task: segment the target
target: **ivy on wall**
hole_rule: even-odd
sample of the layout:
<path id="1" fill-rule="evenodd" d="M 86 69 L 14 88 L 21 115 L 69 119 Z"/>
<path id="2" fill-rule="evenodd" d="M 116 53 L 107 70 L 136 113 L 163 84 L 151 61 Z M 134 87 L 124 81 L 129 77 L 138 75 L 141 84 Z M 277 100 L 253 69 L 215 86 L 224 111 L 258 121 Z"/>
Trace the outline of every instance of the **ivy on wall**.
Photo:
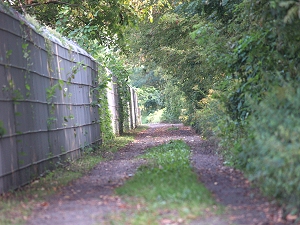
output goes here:
<path id="1" fill-rule="evenodd" d="M 94 102 L 93 105 L 94 107 L 98 106 L 99 117 L 99 121 L 102 138 L 102 142 L 106 143 L 105 142 L 114 138 L 115 136 L 113 129 L 111 125 L 112 118 L 108 103 L 107 94 L 107 86 L 110 79 L 109 78 L 104 68 L 100 66 L 98 68 L 98 81 L 99 83 L 97 87 L 92 90 L 92 92 L 96 92 L 97 98 L 97 102 Z"/>
<path id="2" fill-rule="evenodd" d="M 6 130 L 3 124 L 3 121 L 0 120 L 0 138 L 4 135 L 6 134 Z"/>

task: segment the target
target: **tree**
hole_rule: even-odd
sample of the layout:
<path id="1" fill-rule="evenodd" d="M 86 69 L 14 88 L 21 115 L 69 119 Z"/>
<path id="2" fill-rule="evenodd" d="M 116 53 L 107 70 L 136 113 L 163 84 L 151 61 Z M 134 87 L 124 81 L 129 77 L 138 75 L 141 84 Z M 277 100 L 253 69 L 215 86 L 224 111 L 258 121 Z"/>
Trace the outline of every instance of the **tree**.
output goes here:
<path id="1" fill-rule="evenodd" d="M 12 7 L 24 13 L 27 13 L 35 16 L 37 20 L 41 21 L 42 23 L 55 29 L 60 27 L 59 31 L 65 36 L 78 37 L 85 37 L 89 40 L 96 40 L 102 45 L 114 47 L 117 44 L 122 44 L 124 30 L 126 26 L 135 24 L 140 19 L 151 19 L 154 8 L 167 7 L 169 1 L 163 0 L 148 1 L 125 0 L 43 0 L 22 0 L 16 1 L 4 0 Z"/>

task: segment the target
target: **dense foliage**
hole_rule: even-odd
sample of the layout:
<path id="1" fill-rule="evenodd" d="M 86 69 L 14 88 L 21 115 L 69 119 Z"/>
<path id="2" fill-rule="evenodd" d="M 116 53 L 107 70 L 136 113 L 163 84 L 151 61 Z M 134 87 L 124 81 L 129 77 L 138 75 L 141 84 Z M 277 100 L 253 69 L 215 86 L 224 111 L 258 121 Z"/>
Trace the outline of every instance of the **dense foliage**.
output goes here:
<path id="1" fill-rule="evenodd" d="M 82 39 L 91 41 L 96 40 L 102 45 L 108 46 L 112 46 L 117 44 L 122 46 L 123 36 L 124 29 L 129 25 L 133 25 L 141 18 L 152 20 L 152 12 L 158 8 L 168 7 L 168 0 L 148 0 L 144 1 L 128 0 L 63 0 L 59 1 L 55 0 L 21 0 L 17 1 L 7 0 L 3 0 L 12 7 L 25 14 L 29 14 L 33 15 L 44 24 L 60 31 L 64 36 L 75 37 L 77 40 Z M 82 42 L 84 47 L 88 47 L 88 43 Z"/>
<path id="2" fill-rule="evenodd" d="M 220 1 L 213 0 L 204 2 L 196 0 L 184 2 L 168 12 L 157 13 L 152 24 L 140 24 L 138 31 L 132 32 L 130 37 L 134 42 L 135 60 L 139 62 L 138 67 L 142 66 L 149 71 L 154 71 L 159 68 L 161 76 L 164 80 L 163 86 L 155 86 L 163 93 L 167 93 L 171 86 L 180 92 L 173 93 L 173 98 L 168 98 L 164 105 L 181 108 L 181 114 L 176 116 L 193 125 L 200 132 L 205 135 L 214 135 L 219 137 L 221 148 L 227 163 L 244 170 L 254 182 L 259 185 L 264 192 L 278 199 L 286 208 L 288 213 L 296 213 L 300 207 L 300 138 L 299 134 L 300 106 L 298 102 L 300 90 L 299 74 L 300 56 L 299 3 L 295 1 L 269 0 L 256 1 L 252 0 Z M 184 108 L 178 103 L 178 99 L 184 99 Z"/>

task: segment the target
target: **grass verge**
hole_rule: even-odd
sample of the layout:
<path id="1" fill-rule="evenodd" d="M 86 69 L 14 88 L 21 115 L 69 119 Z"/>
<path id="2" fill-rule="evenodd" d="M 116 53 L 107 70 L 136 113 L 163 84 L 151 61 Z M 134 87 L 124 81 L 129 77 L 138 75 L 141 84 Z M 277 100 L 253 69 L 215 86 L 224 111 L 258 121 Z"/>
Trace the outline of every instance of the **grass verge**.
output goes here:
<path id="1" fill-rule="evenodd" d="M 26 186 L 14 191 L 0 195 L 0 225 L 21 225 L 25 223 L 34 208 L 38 205 L 46 206 L 47 202 L 45 202 L 46 197 L 53 194 L 64 186 L 68 185 L 72 181 L 81 177 L 97 165 L 99 162 L 104 160 L 102 156 L 104 152 L 110 151 L 111 152 L 115 152 L 130 142 L 134 140 L 135 135 L 139 132 L 145 129 L 145 127 L 140 127 L 112 140 L 107 141 L 98 148 L 94 149 L 90 148 L 86 151 L 80 159 L 73 161 L 64 162 L 63 166 L 59 166 L 54 170 L 48 172 L 43 176 Z"/>
<path id="2" fill-rule="evenodd" d="M 148 160 L 148 165 L 141 167 L 132 179 L 131 179 L 123 186 L 116 189 L 116 193 L 125 197 L 130 203 L 132 210 L 128 215 L 112 215 L 112 224 L 129 224 L 133 225 L 154 224 L 185 224 L 190 220 L 202 215 L 203 212 L 212 211 L 213 208 L 216 208 L 216 203 L 211 194 L 198 180 L 197 176 L 192 170 L 190 163 L 190 149 L 183 141 L 179 140 L 155 147 L 150 148 L 148 152 L 141 157 Z"/>

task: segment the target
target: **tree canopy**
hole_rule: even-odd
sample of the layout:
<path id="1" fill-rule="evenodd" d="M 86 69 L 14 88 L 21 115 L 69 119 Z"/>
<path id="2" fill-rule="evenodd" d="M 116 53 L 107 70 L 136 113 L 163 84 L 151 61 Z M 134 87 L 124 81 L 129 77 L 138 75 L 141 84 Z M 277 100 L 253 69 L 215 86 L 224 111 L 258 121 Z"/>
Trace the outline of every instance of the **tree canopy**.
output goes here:
<path id="1" fill-rule="evenodd" d="M 63 35 L 80 38 L 86 38 L 90 40 L 96 40 L 102 45 L 111 46 L 122 43 L 123 37 L 123 33 L 126 26 L 136 24 L 139 19 L 147 19 L 151 20 L 153 11 L 158 8 L 164 8 L 168 7 L 170 3 L 166 0 L 143 1 L 131 0 L 66 0 L 62 0 L 58 1 L 54 0 L 25 0 L 15 1 L 5 0 L 9 5 L 21 12 L 33 15 L 44 24 L 53 28 L 59 28 L 59 30 Z"/>

